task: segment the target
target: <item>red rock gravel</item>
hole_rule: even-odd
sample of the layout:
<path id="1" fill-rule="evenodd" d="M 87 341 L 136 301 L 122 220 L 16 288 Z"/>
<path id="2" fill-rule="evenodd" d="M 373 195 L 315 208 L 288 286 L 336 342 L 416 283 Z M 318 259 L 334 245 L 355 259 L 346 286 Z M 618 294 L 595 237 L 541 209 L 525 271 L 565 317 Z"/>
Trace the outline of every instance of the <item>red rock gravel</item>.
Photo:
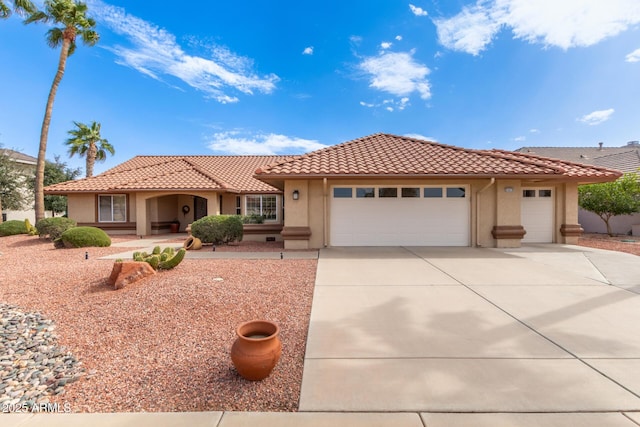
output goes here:
<path id="1" fill-rule="evenodd" d="M 586 234 L 578 240 L 578 245 L 588 247 L 624 252 L 640 256 L 640 238 L 633 236 L 615 236 L 611 237 L 605 234 Z"/>
<path id="2" fill-rule="evenodd" d="M 65 393 L 54 398 L 51 402 L 70 403 L 73 412 L 246 410 L 251 411 L 297 411 L 316 264 L 316 260 L 184 260 L 176 269 L 160 273 L 117 292 L 105 285 L 114 261 L 98 260 L 100 256 L 121 252 L 123 248 L 88 248 L 89 259 L 85 261 L 85 249 L 54 249 L 51 242 L 23 235 L 0 238 L 0 301 L 15 304 L 28 311 L 39 311 L 55 322 L 61 345 L 66 346 L 82 363 L 89 375 L 65 387 Z M 271 376 L 261 382 L 250 382 L 238 377 L 228 355 L 239 323 L 256 318 L 268 319 L 280 324 L 283 355 Z M 114 242 L 131 238 L 113 236 Z"/>

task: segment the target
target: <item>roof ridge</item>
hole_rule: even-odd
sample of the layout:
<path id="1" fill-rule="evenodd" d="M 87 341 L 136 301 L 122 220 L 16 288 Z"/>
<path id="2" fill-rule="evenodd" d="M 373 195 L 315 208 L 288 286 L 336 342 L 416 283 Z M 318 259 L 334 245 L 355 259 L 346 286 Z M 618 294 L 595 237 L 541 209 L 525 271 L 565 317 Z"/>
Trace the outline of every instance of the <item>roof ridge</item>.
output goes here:
<path id="1" fill-rule="evenodd" d="M 224 189 L 233 189 L 230 185 L 218 177 L 217 177 L 212 174 L 210 174 L 205 171 L 199 166 L 195 164 L 191 161 L 187 159 L 181 159 L 193 167 L 195 171 L 212 180 L 217 184 Z"/>
<path id="2" fill-rule="evenodd" d="M 554 165 L 547 164 L 541 161 L 535 161 L 538 160 L 543 160 L 556 161 L 559 159 L 554 159 L 541 156 L 538 156 L 527 153 L 514 152 L 506 150 L 498 149 L 493 149 L 489 150 L 484 150 L 486 153 L 491 154 L 493 153 L 499 155 L 496 157 L 510 159 L 540 167 L 544 167 L 552 169 L 561 174 L 567 173 L 567 169 Z M 565 163 L 565 161 L 561 161 L 559 162 Z"/>
<path id="3" fill-rule="evenodd" d="M 585 166 L 604 172 L 608 172 L 619 173 L 620 171 L 613 169 L 595 165 L 590 164 L 586 164 L 572 161 L 548 157 L 527 153 L 514 152 L 506 150 L 495 149 L 491 150 L 501 152 L 507 155 L 511 154 L 515 157 L 521 157 L 519 156 L 530 157 L 536 159 L 553 162 L 560 163 L 572 166 L 585 167 Z M 564 172 L 566 172 L 566 170 L 562 168 L 558 168 Z M 552 168 L 555 166 L 549 165 L 544 165 Z"/>

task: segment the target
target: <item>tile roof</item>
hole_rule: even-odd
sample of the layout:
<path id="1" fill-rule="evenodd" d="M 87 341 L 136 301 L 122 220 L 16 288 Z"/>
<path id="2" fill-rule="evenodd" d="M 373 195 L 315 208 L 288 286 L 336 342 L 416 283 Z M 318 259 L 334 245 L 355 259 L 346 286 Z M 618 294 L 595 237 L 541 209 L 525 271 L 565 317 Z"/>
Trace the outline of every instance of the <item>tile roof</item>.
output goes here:
<path id="1" fill-rule="evenodd" d="M 517 152 L 555 158 L 570 161 L 610 168 L 619 170 L 623 172 L 637 172 L 640 167 L 640 146 L 630 143 L 625 146 L 619 147 L 523 147 L 517 150 Z"/>
<path id="2" fill-rule="evenodd" d="M 420 176 L 435 177 L 539 177 L 583 180 L 587 182 L 608 181 L 616 178 L 621 174 L 614 170 L 520 153 L 498 150 L 473 150 L 427 141 L 387 134 L 375 134 L 265 166 L 256 171 L 256 177 L 269 181 L 286 177 L 371 177 L 375 176 L 398 177 Z"/>
<path id="3" fill-rule="evenodd" d="M 46 187 L 45 192 L 49 194 L 62 194 L 80 192 L 98 192 L 139 190 L 143 191 L 182 190 L 218 190 L 231 192 L 258 193 L 280 192 L 276 188 L 253 177 L 254 172 L 259 166 L 282 160 L 282 156 L 137 156 L 103 173 L 90 178 L 64 182 Z"/>
<path id="4" fill-rule="evenodd" d="M 8 149 L 0 149 L 0 155 L 7 155 L 11 159 L 15 160 L 16 162 L 31 165 L 36 165 L 37 161 L 37 158 L 30 156 L 20 152 Z"/>

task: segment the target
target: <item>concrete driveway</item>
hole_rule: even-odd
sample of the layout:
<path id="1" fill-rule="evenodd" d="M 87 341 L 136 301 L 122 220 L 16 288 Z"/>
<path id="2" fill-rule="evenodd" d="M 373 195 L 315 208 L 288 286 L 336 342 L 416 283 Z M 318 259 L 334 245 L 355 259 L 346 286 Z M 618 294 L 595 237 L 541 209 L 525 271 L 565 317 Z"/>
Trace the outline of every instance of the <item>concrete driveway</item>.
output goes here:
<path id="1" fill-rule="evenodd" d="M 328 248 L 320 253 L 302 385 L 300 411 L 357 412 L 361 411 L 419 412 L 428 425 L 449 425 L 441 418 L 472 413 L 563 413 L 596 412 L 595 425 L 635 425 L 629 419 L 640 419 L 640 292 L 640 257 L 576 246 L 537 245 L 511 250 L 464 248 Z M 559 425 L 568 425 L 560 414 Z M 574 420 L 585 426 L 584 417 Z M 500 420 L 487 420 L 492 425 Z"/>

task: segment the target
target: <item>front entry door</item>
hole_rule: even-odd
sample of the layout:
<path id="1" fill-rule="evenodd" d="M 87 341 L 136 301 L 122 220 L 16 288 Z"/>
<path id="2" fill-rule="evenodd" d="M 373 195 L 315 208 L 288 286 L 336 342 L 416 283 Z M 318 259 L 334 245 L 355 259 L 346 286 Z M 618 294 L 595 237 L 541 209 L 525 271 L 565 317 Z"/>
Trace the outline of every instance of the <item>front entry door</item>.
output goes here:
<path id="1" fill-rule="evenodd" d="M 194 221 L 195 221 L 206 216 L 207 216 L 207 199 L 201 197 L 195 196 L 194 199 Z"/>

